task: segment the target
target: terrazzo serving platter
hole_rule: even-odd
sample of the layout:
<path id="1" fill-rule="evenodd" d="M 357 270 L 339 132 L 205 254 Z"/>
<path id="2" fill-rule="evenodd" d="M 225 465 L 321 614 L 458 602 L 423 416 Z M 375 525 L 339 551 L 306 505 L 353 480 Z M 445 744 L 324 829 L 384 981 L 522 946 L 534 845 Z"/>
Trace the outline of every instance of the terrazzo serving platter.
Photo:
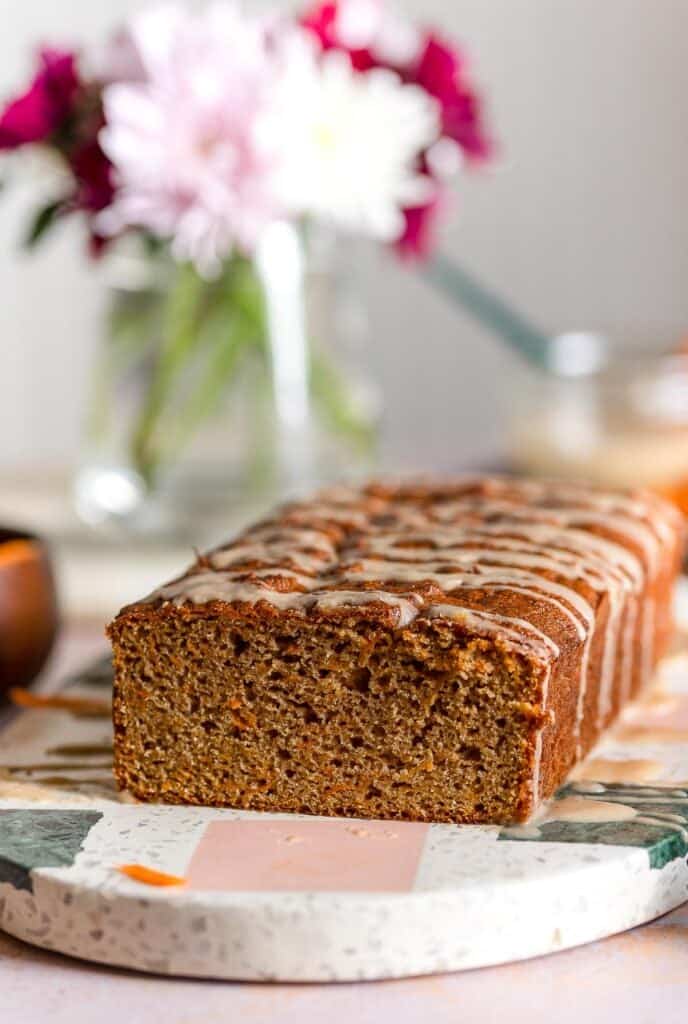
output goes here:
<path id="1" fill-rule="evenodd" d="M 535 824 L 519 829 L 334 819 L 252 813 L 206 808 L 142 805 L 117 795 L 110 773 L 109 666 L 104 662 L 67 683 L 62 695 L 88 699 L 86 704 L 21 711 L 0 735 L 0 928 L 29 943 L 89 960 L 163 974 L 234 979 L 301 981 L 375 979 L 463 969 L 521 959 L 581 944 L 636 926 L 672 909 L 688 899 L 688 645 L 662 663 L 655 692 L 631 710 Z M 118 869 L 130 863 L 184 879 L 183 886 L 160 887 L 133 880 Z M 688 584 L 677 595 L 680 619 L 688 623 Z"/>

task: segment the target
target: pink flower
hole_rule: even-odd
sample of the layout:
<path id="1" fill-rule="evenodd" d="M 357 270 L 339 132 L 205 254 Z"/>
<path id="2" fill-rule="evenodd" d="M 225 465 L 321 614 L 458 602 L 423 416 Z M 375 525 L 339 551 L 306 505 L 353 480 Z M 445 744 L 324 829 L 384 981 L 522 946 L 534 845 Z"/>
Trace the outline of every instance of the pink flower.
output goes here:
<path id="1" fill-rule="evenodd" d="M 142 81 L 145 77 L 146 73 L 141 61 L 141 55 L 129 30 L 126 26 L 121 28 L 106 40 L 103 45 L 94 49 L 90 55 L 90 65 L 92 69 L 94 78 L 102 87 L 118 82 Z"/>
<path id="2" fill-rule="evenodd" d="M 104 91 L 105 127 L 99 136 L 103 151 L 115 167 L 116 200 L 97 222 L 102 233 L 115 233 L 129 226 L 147 229 L 158 237 L 170 239 L 176 259 L 193 261 L 201 271 L 213 274 L 234 248 L 251 251 L 264 227 L 280 213 L 272 185 L 273 172 L 284 154 L 275 152 L 277 141 L 262 126 L 266 110 L 271 110 L 280 90 L 266 24 L 243 15 L 231 4 L 216 4 L 196 14 L 174 5 L 153 9 L 134 19 L 130 31 L 145 75 L 140 82 L 111 84 Z"/>
<path id="3" fill-rule="evenodd" d="M 45 49 L 40 54 L 40 68 L 26 93 L 10 102 L 0 116 L 0 150 L 11 150 L 27 144 L 45 141 L 61 129 L 70 115 L 80 86 L 74 53 Z"/>

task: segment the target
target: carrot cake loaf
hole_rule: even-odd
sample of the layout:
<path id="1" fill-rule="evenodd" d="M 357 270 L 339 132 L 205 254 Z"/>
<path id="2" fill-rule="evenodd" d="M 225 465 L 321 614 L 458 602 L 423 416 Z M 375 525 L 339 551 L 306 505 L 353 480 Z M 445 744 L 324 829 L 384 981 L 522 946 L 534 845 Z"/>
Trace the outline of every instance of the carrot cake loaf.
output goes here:
<path id="1" fill-rule="evenodd" d="M 200 557 L 183 576 L 121 611 L 109 628 L 115 663 L 115 772 L 119 785 L 145 801 L 203 804 L 272 811 L 465 823 L 524 821 L 556 789 L 623 707 L 646 683 L 670 636 L 672 591 L 682 552 L 683 520 L 674 507 L 646 492 L 609 493 L 579 485 L 502 477 L 331 488 L 304 502 L 287 505 L 231 542 Z"/>

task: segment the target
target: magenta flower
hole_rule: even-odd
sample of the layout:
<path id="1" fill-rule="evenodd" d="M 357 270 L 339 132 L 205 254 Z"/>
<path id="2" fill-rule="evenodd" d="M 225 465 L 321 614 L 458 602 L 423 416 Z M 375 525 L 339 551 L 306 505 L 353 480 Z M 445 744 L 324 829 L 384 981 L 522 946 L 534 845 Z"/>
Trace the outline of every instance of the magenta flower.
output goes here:
<path id="1" fill-rule="evenodd" d="M 457 142 L 468 157 L 479 160 L 487 158 L 492 150 L 492 145 L 485 132 L 480 101 L 465 77 L 464 63 L 458 50 L 449 43 L 429 33 L 417 64 L 404 78 L 427 90 L 440 104 L 442 120 L 443 134 Z"/>
<path id="2" fill-rule="evenodd" d="M 45 48 L 40 54 L 40 68 L 26 93 L 9 103 L 0 117 L 0 150 L 13 150 L 25 145 L 42 143 L 52 146 L 63 157 L 72 175 L 72 187 L 58 202 L 49 204 L 50 218 L 42 222 L 47 226 L 73 211 L 82 210 L 88 217 L 91 237 L 91 250 L 94 254 L 102 249 L 102 241 L 92 222 L 95 215 L 111 204 L 115 195 L 111 164 L 103 152 L 98 141 L 98 134 L 103 124 L 99 87 L 82 82 L 77 69 L 77 59 L 74 53 Z"/>
<path id="3" fill-rule="evenodd" d="M 76 66 L 76 59 L 74 53 L 45 49 L 40 52 L 40 68 L 26 93 L 10 102 L 0 116 L 0 150 L 11 150 L 27 144 L 45 141 L 60 130 L 71 113 L 80 84 Z"/>
<path id="4" fill-rule="evenodd" d="M 435 200 L 424 205 L 405 209 L 403 212 L 405 223 L 404 231 L 393 247 L 403 259 L 426 259 L 434 249 L 436 218 L 439 201 Z"/>
<path id="5" fill-rule="evenodd" d="M 324 52 L 333 49 L 345 50 L 349 55 L 353 66 L 356 70 L 365 71 L 379 65 L 370 50 L 365 47 L 347 45 L 340 36 L 339 25 L 340 4 L 335 0 L 326 0 L 301 19 L 302 26 L 312 32 L 316 37 Z"/>
<path id="6" fill-rule="evenodd" d="M 323 50 L 328 50 L 332 48 L 340 48 L 336 33 L 337 2 L 327 1 L 315 7 L 301 18 L 301 24 L 316 36 Z"/>

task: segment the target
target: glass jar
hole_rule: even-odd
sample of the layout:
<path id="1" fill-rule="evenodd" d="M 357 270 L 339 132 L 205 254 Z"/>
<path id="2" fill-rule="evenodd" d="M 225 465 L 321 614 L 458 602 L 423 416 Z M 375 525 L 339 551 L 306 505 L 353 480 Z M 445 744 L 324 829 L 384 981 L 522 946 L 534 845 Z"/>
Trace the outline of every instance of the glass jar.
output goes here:
<path id="1" fill-rule="evenodd" d="M 614 487 L 648 487 L 676 502 L 688 515 L 688 354 L 639 353 L 633 348 L 627 350 L 620 344 L 580 375 L 533 374 L 521 391 L 509 438 L 510 460 L 517 470 L 542 475 L 580 479 Z"/>

